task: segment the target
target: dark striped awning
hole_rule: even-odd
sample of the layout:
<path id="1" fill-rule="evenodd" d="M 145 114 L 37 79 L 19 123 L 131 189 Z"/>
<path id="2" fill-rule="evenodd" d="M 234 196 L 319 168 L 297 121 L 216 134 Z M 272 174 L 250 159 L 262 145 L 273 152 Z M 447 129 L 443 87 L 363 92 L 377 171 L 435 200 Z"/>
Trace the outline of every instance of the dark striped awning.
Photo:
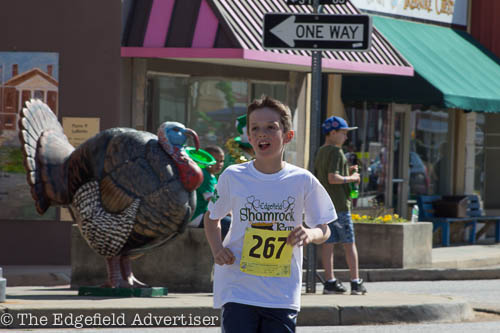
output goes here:
<path id="1" fill-rule="evenodd" d="M 300 50 L 264 50 L 262 43 L 264 13 L 313 13 L 312 6 L 288 6 L 284 0 L 136 0 L 126 2 L 125 8 L 127 12 L 122 42 L 122 57 L 146 57 L 179 59 L 246 66 L 306 71 L 310 70 L 312 52 Z M 394 74 L 408 76 L 413 75 L 413 68 L 406 60 L 384 37 L 375 27 L 372 33 L 371 50 L 366 52 L 323 51 L 323 59 L 322 68 L 325 72 Z M 322 13 L 345 15 L 361 13 L 349 2 L 345 5 L 325 5 Z"/>

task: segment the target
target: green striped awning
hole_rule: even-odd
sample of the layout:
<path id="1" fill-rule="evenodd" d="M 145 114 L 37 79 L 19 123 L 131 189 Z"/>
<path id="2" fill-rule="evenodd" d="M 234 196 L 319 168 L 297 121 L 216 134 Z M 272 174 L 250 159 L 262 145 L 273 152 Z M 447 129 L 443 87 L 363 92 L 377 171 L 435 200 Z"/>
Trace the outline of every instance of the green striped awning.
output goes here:
<path id="1" fill-rule="evenodd" d="M 422 104 L 443 107 L 477 111 L 500 112 L 500 59 L 482 45 L 466 32 L 444 27 L 377 16 L 373 16 L 373 24 L 405 58 L 414 66 L 415 77 L 379 76 L 343 76 L 342 95 L 344 102 L 361 101 L 384 102 L 393 102 L 407 104 Z"/>

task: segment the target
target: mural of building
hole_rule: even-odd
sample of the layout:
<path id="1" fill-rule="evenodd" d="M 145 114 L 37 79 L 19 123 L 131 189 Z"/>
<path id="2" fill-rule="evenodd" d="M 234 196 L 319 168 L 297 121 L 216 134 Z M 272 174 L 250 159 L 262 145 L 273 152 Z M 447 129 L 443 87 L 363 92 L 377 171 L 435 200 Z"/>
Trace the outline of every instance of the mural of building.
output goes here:
<path id="1" fill-rule="evenodd" d="M 48 104 L 53 111 L 57 114 L 58 102 L 58 82 L 53 76 L 53 65 L 48 65 L 46 73 L 39 68 L 33 68 L 23 73 L 18 73 L 18 64 L 12 64 L 12 77 L 0 86 L 0 97 L 1 101 L 0 110 L 0 129 L 5 130 L 12 130 L 17 131 L 17 124 L 18 114 L 24 103 L 32 98 L 40 99 Z"/>
<path id="2" fill-rule="evenodd" d="M 33 209 L 33 200 L 27 187 L 26 176 L 23 166 L 18 163 L 21 159 L 19 146 L 17 130 L 17 114 L 25 101 L 30 98 L 41 98 L 52 108 L 62 123 L 64 118 L 99 119 L 97 130 L 121 126 L 130 126 L 130 116 L 121 113 L 121 82 L 126 79 L 121 76 L 120 66 L 121 0 L 89 0 L 79 1 L 55 0 L 48 3 L 34 0 L 0 1 L 0 11 L 5 14 L 0 21 L 0 29 L 6 33 L 0 34 L 0 83 L 2 87 L 0 101 L 1 122 L 0 139 L 0 265 L 66 265 L 70 264 L 71 223 L 62 218 L 59 208 L 55 207 L 43 215 L 38 215 Z M 32 62 L 39 56 L 48 58 L 37 63 Z M 55 55 L 56 59 L 49 60 Z"/>

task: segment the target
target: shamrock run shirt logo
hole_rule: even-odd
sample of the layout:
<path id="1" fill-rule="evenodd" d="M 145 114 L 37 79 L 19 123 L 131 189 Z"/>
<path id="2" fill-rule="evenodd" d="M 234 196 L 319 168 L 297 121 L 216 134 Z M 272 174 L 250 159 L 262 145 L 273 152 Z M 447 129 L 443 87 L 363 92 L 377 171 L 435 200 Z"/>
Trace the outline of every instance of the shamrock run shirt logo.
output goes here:
<path id="1" fill-rule="evenodd" d="M 251 224 L 252 226 L 270 228 L 274 225 L 276 225 L 276 230 L 292 230 L 295 223 L 294 214 L 295 198 L 291 196 L 284 200 L 275 202 L 268 202 L 257 199 L 253 195 L 246 198 L 245 207 L 241 208 L 239 212 L 241 221 Z"/>
<path id="2" fill-rule="evenodd" d="M 216 188 L 212 197 L 210 199 L 213 203 L 217 203 L 215 202 L 221 197 L 218 194 L 217 190 Z"/>

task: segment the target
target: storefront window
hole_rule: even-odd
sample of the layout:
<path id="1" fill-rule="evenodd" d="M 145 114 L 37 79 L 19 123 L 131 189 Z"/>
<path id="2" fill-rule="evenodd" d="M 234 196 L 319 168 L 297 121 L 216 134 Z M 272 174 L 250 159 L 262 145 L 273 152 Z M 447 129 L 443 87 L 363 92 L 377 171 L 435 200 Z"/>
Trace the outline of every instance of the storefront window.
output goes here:
<path id="1" fill-rule="evenodd" d="M 385 188 L 389 167 L 388 163 L 389 131 L 388 104 L 370 103 L 353 103 L 345 106 L 347 120 L 350 126 L 357 126 L 358 130 L 349 132 L 349 137 L 343 148 L 347 158 L 351 164 L 359 164 L 362 178 L 362 184 L 360 187 L 360 196 L 355 203 L 355 207 L 370 207 L 374 205 L 383 205 L 385 200 Z"/>
<path id="2" fill-rule="evenodd" d="M 235 127 L 236 118 L 246 113 L 247 106 L 250 101 L 263 95 L 267 95 L 286 102 L 286 84 L 280 83 L 253 82 L 238 80 L 230 80 L 168 75 L 151 75 L 148 80 L 148 93 L 146 106 L 148 122 L 147 130 L 155 133 L 159 125 L 165 121 L 177 121 L 196 131 L 200 139 L 201 146 L 218 145 L 223 148 L 227 140 L 239 135 Z"/>
<path id="3" fill-rule="evenodd" d="M 166 121 L 177 121 L 185 124 L 186 120 L 186 113 L 189 89 L 189 81 L 187 77 L 165 76 L 155 76 L 148 79 L 148 96 L 146 108 L 147 107 L 148 131 L 155 133 L 159 125 Z"/>
<path id="4" fill-rule="evenodd" d="M 189 126 L 198 133 L 202 146 L 211 145 L 215 144 L 223 147 L 226 141 L 230 138 L 237 136 L 235 126 L 236 118 L 246 113 L 246 108 L 248 101 L 248 84 L 244 81 L 226 81 L 206 79 L 197 79 L 191 81 L 190 110 L 188 114 Z"/>
<path id="5" fill-rule="evenodd" d="M 410 162 L 409 164 L 410 170 L 410 197 L 414 198 L 420 195 L 447 194 L 447 189 L 450 167 L 448 155 L 449 155 L 448 126 L 449 116 L 447 112 L 443 111 L 433 111 L 422 109 L 418 106 L 413 106 L 411 114 Z"/>

